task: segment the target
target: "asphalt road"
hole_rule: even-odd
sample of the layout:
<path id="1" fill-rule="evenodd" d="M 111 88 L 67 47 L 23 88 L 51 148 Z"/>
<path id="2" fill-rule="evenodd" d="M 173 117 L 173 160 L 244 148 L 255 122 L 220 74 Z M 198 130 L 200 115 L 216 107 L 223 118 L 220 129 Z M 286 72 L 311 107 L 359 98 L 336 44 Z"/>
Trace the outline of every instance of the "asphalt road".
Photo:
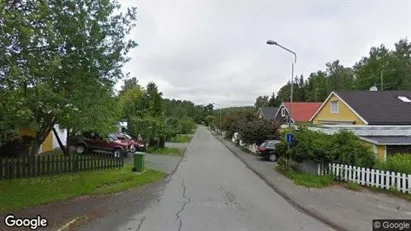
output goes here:
<path id="1" fill-rule="evenodd" d="M 126 231 L 130 230 L 137 231 L 185 231 L 189 230 L 198 231 L 249 231 L 262 230 L 277 231 L 310 230 L 314 231 L 333 230 L 324 224 L 294 208 L 276 193 L 238 159 L 204 127 L 199 127 L 191 143 L 188 148 L 185 156 L 178 169 L 164 188 L 158 199 L 141 212 L 135 214 L 118 225 L 114 230 Z"/>

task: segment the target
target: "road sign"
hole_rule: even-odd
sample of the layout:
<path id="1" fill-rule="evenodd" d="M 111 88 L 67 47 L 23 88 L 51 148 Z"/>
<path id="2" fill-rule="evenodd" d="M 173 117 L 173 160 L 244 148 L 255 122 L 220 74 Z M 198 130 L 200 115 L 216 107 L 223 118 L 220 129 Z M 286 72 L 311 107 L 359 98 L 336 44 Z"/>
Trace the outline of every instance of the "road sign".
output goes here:
<path id="1" fill-rule="evenodd" d="M 286 136 L 286 140 L 288 144 L 292 144 L 294 140 L 294 137 L 292 133 L 287 133 Z"/>

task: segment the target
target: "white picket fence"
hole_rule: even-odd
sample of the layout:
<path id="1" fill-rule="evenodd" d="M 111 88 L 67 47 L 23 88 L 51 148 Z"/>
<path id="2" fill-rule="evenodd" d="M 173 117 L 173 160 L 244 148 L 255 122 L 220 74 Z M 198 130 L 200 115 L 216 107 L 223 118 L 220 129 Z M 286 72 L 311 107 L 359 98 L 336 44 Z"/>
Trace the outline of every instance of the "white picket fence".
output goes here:
<path id="1" fill-rule="evenodd" d="M 328 168 L 320 164 L 318 166 L 318 175 L 331 175 L 335 177 L 335 180 L 347 182 L 353 182 L 365 186 L 372 186 L 380 188 L 389 189 L 394 189 L 401 192 L 406 193 L 411 193 L 411 174 L 407 174 L 394 172 L 386 171 L 375 169 L 363 168 L 354 166 L 331 163 L 328 166 Z"/>

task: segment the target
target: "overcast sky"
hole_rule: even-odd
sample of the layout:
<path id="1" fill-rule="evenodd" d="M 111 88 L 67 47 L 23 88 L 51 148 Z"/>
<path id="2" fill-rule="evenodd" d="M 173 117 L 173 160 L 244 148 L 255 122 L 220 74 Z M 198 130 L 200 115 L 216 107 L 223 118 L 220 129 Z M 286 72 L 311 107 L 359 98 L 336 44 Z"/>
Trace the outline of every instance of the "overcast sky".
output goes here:
<path id="1" fill-rule="evenodd" d="M 198 104 L 217 103 L 223 107 L 237 105 L 252 105 L 258 95 L 271 95 L 272 91 L 276 91 L 290 79 L 293 55 L 277 47 L 266 45 L 266 39 L 272 39 L 296 52 L 298 56 L 295 71 L 298 75 L 303 74 L 305 78 L 312 72 L 325 68 L 325 63 L 339 59 L 343 65 L 351 66 L 363 56 L 366 56 L 372 46 L 384 44 L 392 48 L 395 42 L 410 36 L 411 26 L 411 1 L 256 1 L 150 1 L 119 0 L 123 7 L 137 6 L 138 22 L 130 37 L 137 41 L 139 46 L 130 52 L 131 61 L 125 66 L 124 71 L 137 78 L 141 84 L 145 85 L 150 81 L 154 81 L 166 98 L 186 99 Z"/>

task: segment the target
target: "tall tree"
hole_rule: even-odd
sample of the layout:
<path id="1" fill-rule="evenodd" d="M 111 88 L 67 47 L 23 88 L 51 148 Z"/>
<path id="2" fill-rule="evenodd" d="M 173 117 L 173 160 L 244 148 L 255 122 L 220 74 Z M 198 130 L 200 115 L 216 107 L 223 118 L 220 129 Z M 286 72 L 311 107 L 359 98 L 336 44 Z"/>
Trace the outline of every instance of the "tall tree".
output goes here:
<path id="1" fill-rule="evenodd" d="M 107 92 L 94 87 L 99 85 L 108 90 L 115 84 L 116 80 L 124 76 L 121 69 L 124 63 L 128 61 L 126 55 L 130 49 L 136 46 L 136 42 L 124 40 L 126 36 L 134 25 L 135 18 L 135 8 L 131 9 L 125 14 L 117 13 L 120 6 L 117 2 L 102 0 L 69 1 L 58 0 L 54 1 L 0 1 L 0 65 L 0 78 L 5 90 L 2 96 L 15 100 L 22 109 L 10 112 L 16 116 L 23 114 L 29 118 L 28 122 L 36 133 L 31 154 L 36 154 L 39 148 L 55 124 L 67 114 L 74 114 L 76 110 L 93 113 L 85 104 L 76 99 L 93 100 L 103 92 Z M 73 95 L 74 90 L 85 97 Z M 97 94 L 90 98 L 90 93 Z M 88 82 L 99 83 L 87 85 Z"/>
<path id="2" fill-rule="evenodd" d="M 263 106 L 268 106 L 269 102 L 269 97 L 267 96 L 258 96 L 256 99 L 255 103 L 254 105 L 256 109 L 257 109 Z"/>

